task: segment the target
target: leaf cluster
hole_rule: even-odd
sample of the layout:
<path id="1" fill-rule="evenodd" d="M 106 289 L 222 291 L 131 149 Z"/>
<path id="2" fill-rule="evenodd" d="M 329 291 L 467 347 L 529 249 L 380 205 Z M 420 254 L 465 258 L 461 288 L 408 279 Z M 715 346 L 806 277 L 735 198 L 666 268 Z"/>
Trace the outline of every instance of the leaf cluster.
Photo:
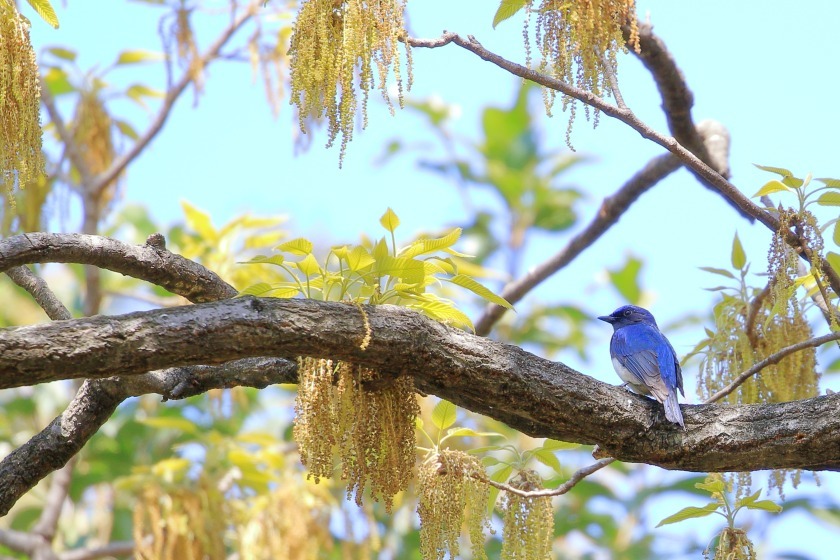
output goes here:
<path id="1" fill-rule="evenodd" d="M 468 256 L 451 248 L 461 236 L 461 228 L 456 228 L 443 236 L 435 238 L 422 237 L 402 247 L 397 246 L 394 233 L 400 222 L 396 214 L 389 208 L 379 221 L 388 234 L 375 242 L 364 240 L 360 245 L 345 245 L 332 247 L 320 263 L 315 255 L 313 242 L 303 238 L 296 238 L 274 247 L 275 254 L 256 256 L 244 264 L 269 264 L 283 271 L 286 279 L 279 282 L 259 282 L 242 290 L 241 295 L 288 298 L 299 296 L 321 300 L 376 304 L 394 304 L 414 309 L 436 320 L 461 327 L 472 328 L 472 321 L 450 301 L 430 291 L 430 287 L 439 287 L 446 284 L 464 288 L 485 300 L 512 309 L 508 302 L 484 286 L 463 270 L 471 270 L 464 260 Z"/>

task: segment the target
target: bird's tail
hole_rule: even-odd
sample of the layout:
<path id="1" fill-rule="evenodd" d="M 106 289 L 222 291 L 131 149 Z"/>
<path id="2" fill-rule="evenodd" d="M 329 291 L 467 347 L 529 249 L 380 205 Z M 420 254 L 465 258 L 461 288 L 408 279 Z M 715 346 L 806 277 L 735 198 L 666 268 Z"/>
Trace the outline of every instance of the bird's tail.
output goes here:
<path id="1" fill-rule="evenodd" d="M 678 423 L 684 430 L 685 428 L 683 417 L 679 405 L 676 390 L 671 390 L 668 396 L 663 403 L 664 404 L 666 419 L 674 423 Z"/>

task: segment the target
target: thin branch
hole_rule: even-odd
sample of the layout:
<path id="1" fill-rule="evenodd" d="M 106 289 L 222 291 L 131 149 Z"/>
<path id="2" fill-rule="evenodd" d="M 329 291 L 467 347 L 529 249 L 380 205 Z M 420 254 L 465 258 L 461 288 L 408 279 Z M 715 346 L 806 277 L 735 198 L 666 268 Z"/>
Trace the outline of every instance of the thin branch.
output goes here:
<path id="1" fill-rule="evenodd" d="M 566 493 L 572 489 L 575 485 L 588 476 L 609 465 L 617 460 L 613 458 L 607 457 L 578 470 L 564 483 L 556 488 L 531 491 L 527 491 L 502 483 L 496 482 L 488 478 L 481 476 L 475 476 L 475 478 L 487 484 L 496 488 L 525 498 L 550 497 L 561 495 Z"/>
<path id="2" fill-rule="evenodd" d="M 508 302 L 517 303 L 532 289 L 568 264 L 600 238 L 643 193 L 681 166 L 679 160 L 671 154 L 663 154 L 651 160 L 619 189 L 611 196 L 604 199 L 596 215 L 585 229 L 573 237 L 564 248 L 549 259 L 533 268 L 523 277 L 507 285 L 501 294 Z M 486 335 L 505 312 L 505 308 L 494 304 L 487 306 L 483 314 L 475 324 L 476 334 Z"/>
<path id="3" fill-rule="evenodd" d="M 133 541 L 119 541 L 110 543 L 101 547 L 74 550 L 60 553 L 58 555 L 58 560 L 96 560 L 102 558 L 108 558 L 133 555 L 135 545 Z"/>
<path id="4" fill-rule="evenodd" d="M 732 382 L 711 396 L 704 402 L 708 404 L 713 403 L 728 395 L 752 376 L 769 366 L 779 363 L 782 359 L 789 355 L 804 349 L 816 347 L 831 341 L 840 340 L 840 332 L 834 332 L 825 335 L 807 340 L 785 347 L 757 363 L 737 376 Z"/>
<path id="5" fill-rule="evenodd" d="M 30 554 L 39 546 L 42 541 L 41 537 L 34 534 L 11 529 L 0 529 L 0 544 L 14 551 L 26 554 Z"/>
<path id="6" fill-rule="evenodd" d="M 81 154 L 72 134 L 67 127 L 57 107 L 47 84 L 42 77 L 41 84 L 41 101 L 45 108 L 49 117 L 55 128 L 58 135 L 61 140 L 64 147 L 64 151 L 72 164 L 78 171 L 81 183 L 86 187 L 94 183 L 94 176 Z"/>
<path id="7" fill-rule="evenodd" d="M 64 504 L 68 494 L 74 468 L 78 457 L 74 456 L 60 469 L 54 472 L 41 514 L 36 525 L 32 528 L 31 532 L 42 536 L 47 543 L 53 541 Z"/>
<path id="8" fill-rule="evenodd" d="M 110 168 L 96 177 L 92 192 L 97 192 L 114 180 L 145 148 L 152 139 L 159 133 L 166 121 L 176 101 L 194 79 L 192 73 L 187 69 L 179 81 L 168 91 L 161 107 L 149 127 L 132 146 L 127 152 L 116 159 Z M 221 50 L 232 37 L 256 12 L 260 3 L 256 2 L 249 5 L 244 12 L 235 18 L 232 22 L 201 57 L 201 64 L 205 66 L 218 55 Z"/>
<path id="9" fill-rule="evenodd" d="M 71 319 L 72 315 L 59 299 L 55 295 L 44 280 L 36 275 L 25 266 L 18 266 L 7 269 L 5 272 L 14 283 L 25 289 L 42 308 L 50 319 L 55 320 L 62 320 Z"/>
<path id="10" fill-rule="evenodd" d="M 711 187 L 728 200 L 740 211 L 755 218 L 774 232 L 780 230 L 780 223 L 777 217 L 754 203 L 717 171 L 708 165 L 673 137 L 666 136 L 656 131 L 644 123 L 630 109 L 623 109 L 610 104 L 589 92 L 506 59 L 486 49 L 474 37 L 469 36 L 465 39 L 457 34 L 445 31 L 439 39 L 424 39 L 406 38 L 407 42 L 414 47 L 436 48 L 453 43 L 512 74 L 534 82 L 579 100 L 622 122 L 639 133 L 642 137 L 652 141 L 675 155 L 701 182 Z M 810 263 L 810 255 L 800 238 L 788 229 L 784 231 L 785 241 L 793 248 L 799 250 L 802 258 Z M 822 266 L 835 293 L 840 293 L 840 275 L 832 269 L 828 262 L 822 259 Z"/>
<path id="11" fill-rule="evenodd" d="M 602 52 L 599 55 L 609 83 L 610 89 L 618 107 L 621 109 L 626 109 L 628 108 L 624 100 L 620 90 L 615 68 L 607 57 Z"/>

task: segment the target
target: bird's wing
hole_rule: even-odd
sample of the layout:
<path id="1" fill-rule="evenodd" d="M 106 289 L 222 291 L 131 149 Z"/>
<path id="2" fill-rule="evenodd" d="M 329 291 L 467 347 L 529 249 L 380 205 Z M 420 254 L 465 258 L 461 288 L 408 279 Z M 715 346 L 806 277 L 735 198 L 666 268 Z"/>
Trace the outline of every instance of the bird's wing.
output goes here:
<path id="1" fill-rule="evenodd" d="M 641 384 L 645 385 L 659 402 L 664 402 L 670 393 L 675 393 L 678 377 L 681 385 L 681 376 L 673 352 L 664 336 L 654 328 L 646 325 L 632 325 L 615 331 L 611 344 L 611 349 L 614 356 L 626 369 L 638 378 Z"/>

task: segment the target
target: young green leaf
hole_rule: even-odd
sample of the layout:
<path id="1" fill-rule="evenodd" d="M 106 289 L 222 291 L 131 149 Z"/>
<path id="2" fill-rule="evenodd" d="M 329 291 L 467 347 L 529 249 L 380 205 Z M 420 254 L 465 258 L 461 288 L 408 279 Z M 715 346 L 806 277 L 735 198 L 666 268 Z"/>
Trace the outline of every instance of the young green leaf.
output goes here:
<path id="1" fill-rule="evenodd" d="M 535 451 L 534 456 L 539 462 L 551 468 L 558 474 L 562 474 L 562 467 L 560 462 L 556 455 L 550 450 L 542 448 Z"/>
<path id="2" fill-rule="evenodd" d="M 56 29 L 59 29 L 59 20 L 53 8 L 48 0 L 26 0 L 30 5 L 46 23 Z"/>
<path id="3" fill-rule="evenodd" d="M 399 218 L 393 211 L 389 206 L 384 214 L 380 217 L 380 224 L 387 230 L 391 233 L 399 226 L 400 222 Z"/>
<path id="4" fill-rule="evenodd" d="M 346 260 L 348 268 L 354 272 L 358 272 L 375 263 L 375 259 L 373 258 L 365 247 L 360 245 L 355 247 L 347 253 Z"/>
<path id="5" fill-rule="evenodd" d="M 247 261 L 241 261 L 237 264 L 270 264 L 279 265 L 283 264 L 285 260 L 282 255 L 274 255 L 270 256 L 258 255 L 253 257 Z"/>
<path id="6" fill-rule="evenodd" d="M 836 245 L 840 246 L 840 220 L 836 222 L 835 221 L 833 232 L 833 240 Z"/>
<path id="7" fill-rule="evenodd" d="M 726 277 L 732 279 L 737 278 L 731 272 L 725 269 L 710 267 L 699 267 L 701 270 Z"/>
<path id="8" fill-rule="evenodd" d="M 499 305 L 508 309 L 513 310 L 513 306 L 506 300 L 493 292 L 470 277 L 462 274 L 458 274 L 450 278 L 445 279 L 454 284 L 458 285 L 467 289 L 478 295 L 489 302 Z"/>
<path id="9" fill-rule="evenodd" d="M 698 483 L 694 485 L 696 489 L 704 490 L 710 493 L 721 493 L 725 491 L 726 487 L 725 482 L 720 479 L 716 479 L 708 482 Z"/>
<path id="10" fill-rule="evenodd" d="M 826 186 L 833 188 L 840 188 L 840 179 L 828 178 L 818 178 L 814 180 L 821 182 Z"/>
<path id="11" fill-rule="evenodd" d="M 709 502 L 706 506 L 698 507 L 689 506 L 672 515 L 665 518 L 656 525 L 656 528 L 666 525 L 683 521 L 687 519 L 704 517 L 713 513 L 718 509 L 719 505 L 717 502 Z"/>
<path id="12" fill-rule="evenodd" d="M 840 192 L 829 191 L 821 194 L 817 200 L 817 204 L 824 206 L 840 206 Z"/>
<path id="13" fill-rule="evenodd" d="M 273 248 L 278 251 L 289 253 L 301 256 L 304 256 L 311 253 L 313 249 L 313 245 L 312 242 L 304 238 L 297 238 L 283 243 Z"/>
<path id="14" fill-rule="evenodd" d="M 164 55 L 159 52 L 138 49 L 136 50 L 125 50 L 120 53 L 116 62 L 117 65 L 123 65 L 143 63 L 159 61 L 164 59 Z"/>
<path id="15" fill-rule="evenodd" d="M 453 245 L 460 237 L 462 232 L 462 228 L 456 228 L 444 236 L 439 238 L 429 238 L 419 239 L 413 242 L 408 246 L 404 248 L 399 252 L 399 256 L 411 258 L 419 255 L 435 251 L 447 249 Z"/>
<path id="16" fill-rule="evenodd" d="M 761 494 L 761 490 L 759 489 L 754 493 L 748 496 L 738 499 L 735 504 L 736 508 L 738 507 L 747 506 L 755 502 Z"/>
<path id="17" fill-rule="evenodd" d="M 135 141 L 139 139 L 139 135 L 133 127 L 127 122 L 123 120 L 117 119 L 113 119 L 114 123 L 117 127 L 120 132 L 126 137 L 130 139 Z"/>
<path id="18" fill-rule="evenodd" d="M 454 404 L 445 400 L 441 400 L 436 405 L 432 411 L 432 423 L 440 430 L 447 429 L 455 423 L 457 416 L 457 410 Z"/>
<path id="19" fill-rule="evenodd" d="M 756 164 L 753 165 L 758 168 L 764 171 L 766 171 L 780 175 L 783 177 L 792 177 L 793 173 L 789 170 L 784 168 L 768 166 L 764 166 Z"/>
<path id="20" fill-rule="evenodd" d="M 840 254 L 832 252 L 828 252 L 826 258 L 832 268 L 840 275 Z"/>
<path id="21" fill-rule="evenodd" d="M 527 1 L 528 0 L 502 0 L 494 16 L 492 25 L 494 29 L 499 23 L 512 17 L 524 7 Z"/>
<path id="22" fill-rule="evenodd" d="M 577 449 L 582 445 L 578 443 L 572 443 L 551 439 L 546 439 L 542 446 L 543 449 L 551 451 L 557 451 Z"/>
<path id="23" fill-rule="evenodd" d="M 322 272 L 319 264 L 313 254 L 309 253 L 302 261 L 295 263 L 299 270 L 304 274 L 309 277 L 311 277 Z"/>
<path id="24" fill-rule="evenodd" d="M 760 501 L 753 502 L 749 504 L 744 504 L 744 507 L 750 509 L 767 511 L 773 513 L 779 513 L 783 510 L 782 506 L 770 500 L 758 500 Z"/>
<path id="25" fill-rule="evenodd" d="M 785 191 L 792 191 L 789 187 L 777 180 L 771 180 L 759 189 L 753 196 L 753 198 L 768 195 L 776 192 Z"/>
<path id="26" fill-rule="evenodd" d="M 47 53 L 48 52 L 58 58 L 72 62 L 76 60 L 77 56 L 77 52 L 66 48 L 60 47 L 52 47 L 47 49 Z"/>
<path id="27" fill-rule="evenodd" d="M 736 233 L 733 242 L 731 256 L 731 263 L 734 268 L 740 270 L 746 265 L 746 255 L 737 233 Z"/>

